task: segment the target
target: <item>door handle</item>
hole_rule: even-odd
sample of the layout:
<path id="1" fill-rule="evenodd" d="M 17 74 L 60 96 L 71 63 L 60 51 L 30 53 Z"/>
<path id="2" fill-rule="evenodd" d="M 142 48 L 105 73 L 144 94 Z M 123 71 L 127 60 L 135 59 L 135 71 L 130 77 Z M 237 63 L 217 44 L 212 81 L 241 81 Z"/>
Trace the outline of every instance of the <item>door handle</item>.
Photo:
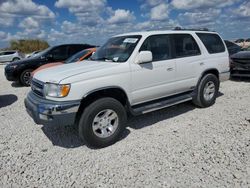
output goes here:
<path id="1" fill-rule="evenodd" d="M 206 64 L 203 62 L 200 63 L 201 67 L 202 66 Z"/>
<path id="2" fill-rule="evenodd" d="M 168 68 L 167 71 L 173 71 L 175 69 L 171 68 Z"/>

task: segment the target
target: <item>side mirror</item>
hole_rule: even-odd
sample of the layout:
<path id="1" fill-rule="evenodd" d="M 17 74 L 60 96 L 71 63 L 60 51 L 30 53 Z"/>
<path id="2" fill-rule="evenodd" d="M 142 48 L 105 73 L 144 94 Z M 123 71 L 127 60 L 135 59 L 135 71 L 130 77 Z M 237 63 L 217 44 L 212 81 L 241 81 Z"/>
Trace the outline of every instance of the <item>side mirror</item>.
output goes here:
<path id="1" fill-rule="evenodd" d="M 138 64 L 140 64 L 152 62 L 153 58 L 152 53 L 151 51 L 140 51 L 137 57 L 136 62 Z"/>

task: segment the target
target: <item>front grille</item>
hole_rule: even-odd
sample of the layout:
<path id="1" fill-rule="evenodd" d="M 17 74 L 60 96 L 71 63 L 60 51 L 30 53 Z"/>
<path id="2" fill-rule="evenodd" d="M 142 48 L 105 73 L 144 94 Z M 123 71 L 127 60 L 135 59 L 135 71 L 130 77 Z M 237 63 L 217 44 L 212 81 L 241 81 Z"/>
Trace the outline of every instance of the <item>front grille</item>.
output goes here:
<path id="1" fill-rule="evenodd" d="M 31 90 L 32 88 L 33 93 L 39 96 L 44 97 L 44 93 L 43 90 L 44 86 L 43 82 L 39 81 L 35 79 L 32 79 L 31 86 Z"/>

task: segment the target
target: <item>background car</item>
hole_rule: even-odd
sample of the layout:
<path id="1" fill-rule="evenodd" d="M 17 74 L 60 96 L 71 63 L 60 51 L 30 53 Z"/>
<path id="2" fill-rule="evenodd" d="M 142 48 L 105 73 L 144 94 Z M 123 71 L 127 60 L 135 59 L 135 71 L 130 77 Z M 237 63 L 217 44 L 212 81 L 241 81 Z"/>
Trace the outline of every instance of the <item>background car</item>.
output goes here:
<path id="1" fill-rule="evenodd" d="M 243 52 L 239 52 L 231 56 L 231 60 L 230 67 L 231 77 L 250 77 L 250 51 L 241 51 Z"/>
<path id="2" fill-rule="evenodd" d="M 41 66 L 32 72 L 32 78 L 34 74 L 39 71 L 47 68 L 56 66 L 64 64 L 74 63 L 74 62 L 78 63 L 76 62 L 81 62 L 82 60 L 87 59 L 95 52 L 96 52 L 96 48 L 92 48 L 84 50 L 83 50 L 77 53 L 71 57 L 69 58 L 64 62 L 58 62 L 46 64 Z"/>
<path id="3" fill-rule="evenodd" d="M 65 45 L 60 45 L 51 47 L 37 54 L 36 56 L 29 58 L 24 59 L 17 62 L 13 62 L 9 64 L 5 67 L 5 75 L 8 81 L 19 81 L 22 85 L 27 86 L 31 85 L 30 84 L 30 79 L 32 71 L 45 64 L 47 64 L 53 62 L 59 62 L 64 61 L 68 58 L 72 56 L 74 54 L 80 51 L 85 49 L 94 47 L 94 46 L 87 44 L 63 44 Z"/>
<path id="4" fill-rule="evenodd" d="M 239 52 L 240 50 L 241 52 L 241 47 L 238 45 L 230 41 L 226 40 L 225 39 L 225 43 L 226 45 L 230 56 L 234 54 Z"/>
<path id="5" fill-rule="evenodd" d="M 31 53 L 26 55 L 26 58 L 28 58 L 32 57 L 41 52 L 42 51 L 35 51 Z"/>
<path id="6" fill-rule="evenodd" d="M 9 51 L 1 51 L 0 54 L 0 62 L 9 62 L 16 61 L 20 60 L 24 58 L 24 55 L 18 51 L 15 51 L 11 50 Z"/>

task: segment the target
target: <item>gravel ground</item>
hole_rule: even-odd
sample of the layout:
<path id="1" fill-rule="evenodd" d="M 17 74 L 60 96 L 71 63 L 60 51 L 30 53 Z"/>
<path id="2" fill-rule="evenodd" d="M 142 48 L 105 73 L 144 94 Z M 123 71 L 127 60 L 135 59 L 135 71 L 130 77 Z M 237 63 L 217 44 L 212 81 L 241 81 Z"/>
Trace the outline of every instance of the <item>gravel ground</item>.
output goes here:
<path id="1" fill-rule="evenodd" d="M 95 150 L 89 148 L 79 139 L 75 130 L 70 127 L 45 127 L 35 124 L 25 111 L 23 101 L 30 88 L 21 87 L 17 84 L 6 81 L 3 70 L 4 66 L 0 65 L 0 176 L 0 187 L 124 187 L 250 187 L 250 85 L 250 81 L 228 81 L 221 84 L 220 95 L 215 105 L 206 109 L 195 108 L 191 103 L 187 103 L 137 117 L 131 118 L 128 123 L 128 127 L 122 139 L 114 145 L 103 149 Z"/>

